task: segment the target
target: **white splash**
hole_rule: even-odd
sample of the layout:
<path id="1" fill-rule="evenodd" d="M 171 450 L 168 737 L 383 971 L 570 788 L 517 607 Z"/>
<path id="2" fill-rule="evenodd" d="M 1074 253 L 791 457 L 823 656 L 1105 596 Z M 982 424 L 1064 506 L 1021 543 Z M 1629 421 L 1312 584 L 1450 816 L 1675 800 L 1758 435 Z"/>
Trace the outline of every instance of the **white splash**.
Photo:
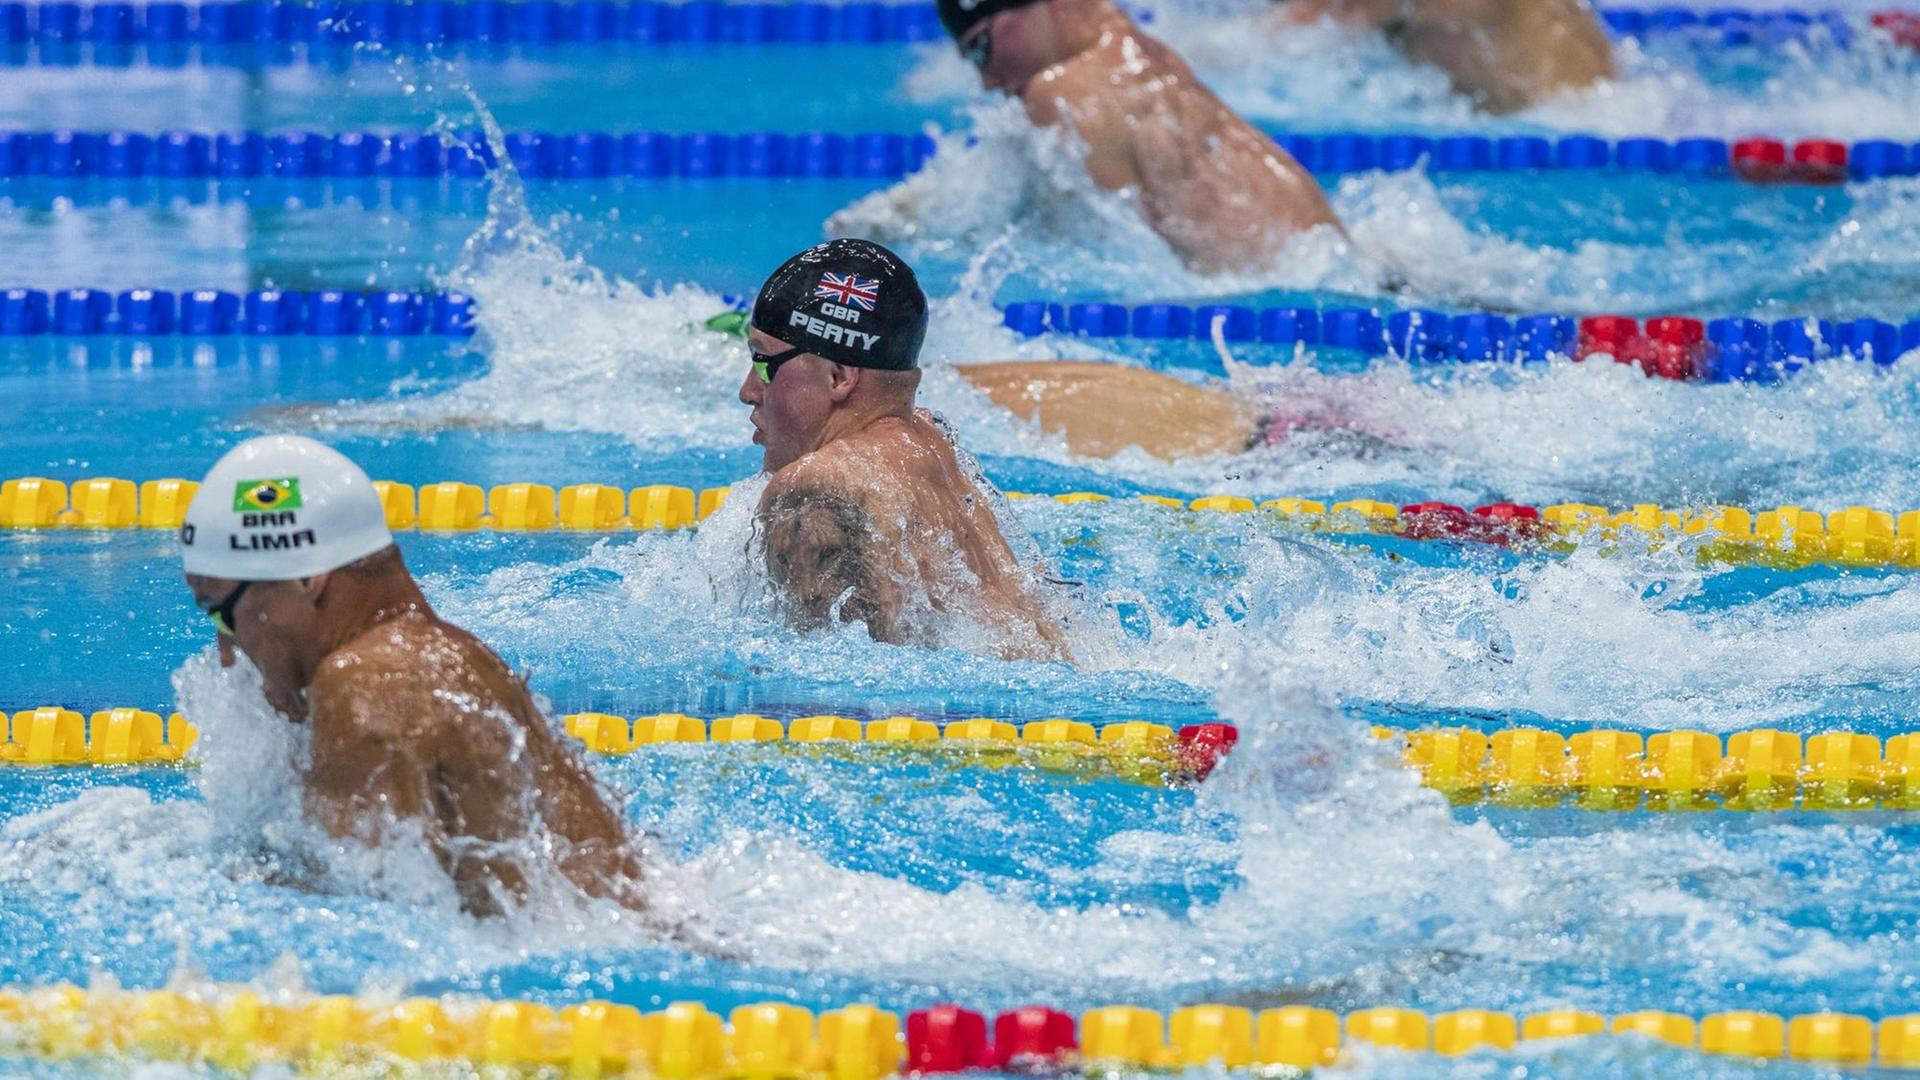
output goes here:
<path id="1" fill-rule="evenodd" d="M 996 267 L 988 286 L 1017 271 L 1046 291 L 1097 281 L 1115 296 L 1225 294 L 1280 287 L 1372 292 L 1384 278 L 1383 269 L 1330 231 L 1316 230 L 1295 238 L 1268 266 L 1236 273 L 1204 274 L 1189 270 L 1145 221 L 1131 192 L 1107 192 L 1090 181 L 1083 163 L 1084 143 L 1064 130 L 1034 128 L 1018 103 L 1000 100 L 972 105 L 969 131 L 938 135 L 939 150 L 926 167 L 892 187 L 860 199 L 828 220 L 829 231 L 900 245 L 918 257 L 968 253 L 967 265 Z"/>
<path id="2" fill-rule="evenodd" d="M 1616 42 L 1617 78 L 1586 91 L 1569 92 L 1507 118 L 1478 114 L 1438 67 L 1410 63 L 1378 34 L 1327 25 L 1294 25 L 1264 3 L 1157 3 L 1147 30 L 1172 46 L 1231 108 L 1260 125 L 1312 133 L 1336 130 L 1506 133 L 1579 132 L 1614 137 L 1640 136 L 1737 138 L 1760 133 L 1782 138 L 1913 139 L 1920 136 L 1920 83 L 1912 50 L 1886 46 L 1864 30 L 1866 8 L 1854 16 L 1861 31 L 1849 47 L 1838 47 L 1822 36 L 1748 52 L 1692 48 L 1680 41 Z M 951 49 L 929 49 L 903 85 L 914 101 L 950 101 L 980 94 L 977 79 Z M 1758 78 L 1741 67 L 1765 69 Z"/>

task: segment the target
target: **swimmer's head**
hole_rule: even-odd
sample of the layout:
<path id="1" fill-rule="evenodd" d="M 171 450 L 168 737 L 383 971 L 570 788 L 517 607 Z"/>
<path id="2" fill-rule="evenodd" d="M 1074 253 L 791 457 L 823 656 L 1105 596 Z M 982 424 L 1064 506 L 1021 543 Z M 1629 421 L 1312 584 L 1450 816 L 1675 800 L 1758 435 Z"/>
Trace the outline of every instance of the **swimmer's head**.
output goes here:
<path id="1" fill-rule="evenodd" d="M 376 561 L 375 556 L 397 555 L 380 499 L 363 470 L 338 452 L 307 437 L 277 435 L 249 439 L 224 455 L 206 476 L 190 504 L 179 536 L 183 567 L 197 605 L 208 614 L 220 636 L 223 653 L 237 645 L 265 669 L 270 659 L 293 650 L 315 634 L 320 599 L 331 571 Z"/>
<path id="2" fill-rule="evenodd" d="M 753 408 L 755 441 L 765 446 L 765 469 L 775 471 L 828 441 L 830 417 L 851 410 L 910 407 L 918 381 L 918 358 L 927 327 L 927 301 L 911 268 L 890 250 L 864 239 L 836 239 L 807 249 L 786 261 L 764 284 L 753 306 L 749 335 L 752 362 L 738 397 Z"/>
<path id="3" fill-rule="evenodd" d="M 937 7 L 942 21 L 963 57 L 976 68 L 986 88 L 1021 95 L 1035 75 L 1085 48 L 1091 42 L 1087 32 L 1097 17 L 1116 13 L 1107 0 L 972 0 L 939 0 Z"/>

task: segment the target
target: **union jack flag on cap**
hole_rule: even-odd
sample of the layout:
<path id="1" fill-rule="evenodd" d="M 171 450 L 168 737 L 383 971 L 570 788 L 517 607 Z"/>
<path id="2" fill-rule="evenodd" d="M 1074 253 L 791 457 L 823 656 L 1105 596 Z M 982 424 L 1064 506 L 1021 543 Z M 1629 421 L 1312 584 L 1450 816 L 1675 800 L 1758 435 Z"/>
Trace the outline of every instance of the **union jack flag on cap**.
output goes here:
<path id="1" fill-rule="evenodd" d="M 865 279 L 853 274 L 844 275 L 824 273 L 814 292 L 814 296 L 832 299 L 844 305 L 851 305 L 867 311 L 875 311 L 880 284 L 879 280 Z"/>

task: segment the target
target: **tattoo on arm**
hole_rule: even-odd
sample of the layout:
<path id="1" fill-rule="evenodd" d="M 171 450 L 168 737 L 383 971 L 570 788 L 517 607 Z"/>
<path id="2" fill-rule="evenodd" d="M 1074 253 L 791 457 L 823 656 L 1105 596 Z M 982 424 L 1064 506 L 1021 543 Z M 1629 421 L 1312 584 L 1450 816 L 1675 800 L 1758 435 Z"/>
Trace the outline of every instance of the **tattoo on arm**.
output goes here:
<path id="1" fill-rule="evenodd" d="M 836 613 L 841 620 L 864 622 L 875 639 L 892 640 L 892 604 L 887 600 L 881 550 L 874 534 L 869 513 L 858 503 L 840 494 L 819 489 L 798 489 L 781 493 L 768 506 L 764 514 L 767 565 L 771 579 L 789 595 L 809 622 L 823 623 Z"/>

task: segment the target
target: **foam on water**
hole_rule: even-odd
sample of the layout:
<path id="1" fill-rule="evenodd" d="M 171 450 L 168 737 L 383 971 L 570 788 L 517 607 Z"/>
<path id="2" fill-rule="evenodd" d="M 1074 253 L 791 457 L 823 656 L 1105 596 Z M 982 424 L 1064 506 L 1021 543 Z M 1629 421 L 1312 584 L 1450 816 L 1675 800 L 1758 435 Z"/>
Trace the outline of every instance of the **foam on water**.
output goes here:
<path id="1" fill-rule="evenodd" d="M 1506 119 L 1479 115 L 1439 68 L 1410 63 L 1378 35 L 1329 25 L 1293 25 L 1283 22 L 1270 2 L 1246 4 L 1158 5 L 1146 30 L 1173 46 L 1229 106 L 1256 123 L 1297 130 L 1550 131 L 1675 138 L 1702 135 L 1734 139 L 1756 131 L 1783 138 L 1920 138 L 1920 61 L 1911 49 L 1885 45 L 1866 32 L 1844 49 L 1823 38 L 1748 50 L 1692 49 L 1678 42 L 1616 43 L 1619 77 L 1588 91 L 1563 94 Z M 919 101 L 947 101 L 979 94 L 977 76 L 951 49 L 932 48 L 903 83 L 903 92 Z"/>
<path id="2" fill-rule="evenodd" d="M 1638 369 L 1601 359 L 1515 368 L 1484 366 L 1420 370 L 1397 360 L 1378 361 L 1363 373 L 1324 374 L 1308 364 L 1235 366 L 1230 381 L 1207 380 L 1298 426 L 1283 441 L 1240 455 L 1169 463 L 1132 450 L 1102 461 L 1075 457 L 1063 441 L 1011 416 L 954 374 L 935 370 L 924 385 L 924 397 L 953 421 L 970 447 L 982 453 L 1044 460 L 1159 489 L 1197 493 L 1225 491 L 1261 496 L 1437 498 L 1458 503 L 1586 501 L 1608 506 L 1733 504 L 1758 508 L 1800 502 L 1827 511 L 1855 504 L 1904 509 L 1918 478 L 1905 462 L 1900 436 L 1920 405 L 1911 356 L 1888 372 L 1847 359 L 1818 365 L 1777 386 L 1683 384 L 1646 378 Z M 1063 339 L 1021 344 L 1003 331 L 981 329 L 974 337 L 991 356 L 1090 355 L 1089 343 Z"/>
<path id="3" fill-rule="evenodd" d="M 707 961 L 604 909 L 557 901 L 494 924 L 459 915 L 444 880 L 417 849 L 368 854 L 314 839 L 297 815 L 298 735 L 259 707 L 257 677 L 200 655 L 181 670 L 175 693 L 205 729 L 202 802 L 153 803 L 144 791 L 109 788 L 3 828 L 0 876 L 15 903 L 63 913 L 48 929 L 62 942 L 107 941 L 94 961 L 140 985 L 202 969 L 216 979 L 279 978 L 291 953 L 305 982 L 392 995 L 421 984 L 561 992 L 763 995 L 915 1002 L 951 997 L 992 1008 L 1038 999 L 1074 1008 L 1127 999 L 1163 1007 L 1194 1000 L 1542 1008 L 1810 1008 L 1809 987 L 1840 1008 L 1895 1009 L 1915 961 L 1909 891 L 1884 892 L 1872 912 L 1834 918 L 1830 896 L 1863 880 L 1910 881 L 1920 867 L 1876 825 L 1615 819 L 1533 829 L 1459 820 L 1331 702 L 1352 697 L 1545 712 L 1612 723 L 1722 727 L 1780 717 L 1814 698 L 1906 672 L 1919 592 L 1894 583 L 1814 582 L 1722 611 L 1689 610 L 1705 579 L 1683 556 L 1590 556 L 1487 574 L 1487 567 L 1416 567 L 1316 544 L 1264 539 L 1246 517 L 1177 525 L 1141 506 L 1022 506 L 1020 513 L 1049 549 L 1095 513 L 1107 572 L 1082 599 L 1083 670 L 878 646 L 853 627 L 799 635 L 782 627 L 741 565 L 751 499 L 742 497 L 701 533 L 602 543 L 575 561 L 429 578 L 436 605 L 546 675 L 678 668 L 686 679 L 808 679 L 850 703 L 881 689 L 970 686 L 1004 699 L 1031 687 L 1106 692 L 1153 671 L 1206 691 L 1242 732 L 1242 746 L 1187 805 L 1115 833 L 1069 863 L 1040 856 L 1000 870 L 970 866 L 957 852 L 1007 834 L 1040 830 L 1062 845 L 1114 795 L 1061 789 L 1039 805 L 969 790 L 965 773 L 928 783 L 880 764 L 849 787 L 804 758 L 758 766 L 793 784 L 791 811 L 773 828 L 754 823 L 710 784 L 645 779 L 618 765 L 634 823 L 655 836 L 651 894 L 663 912 L 697 913 L 730 959 Z M 852 864 L 893 846 L 956 880 L 939 888 Z M 1113 899 L 1057 900 L 1041 885 L 1078 879 L 1133 883 Z M 1151 609 L 1145 634 L 1105 629 L 1101 610 L 1124 599 Z M 1231 552 L 1217 576 L 1174 564 Z M 1852 657 L 1846 669 L 1805 647 L 1811 639 Z M 724 778 L 729 749 L 696 750 Z M 1605 1066 L 1625 1049 L 1591 1048 Z M 1132 583 L 1183 582 L 1163 593 Z"/>
<path id="4" fill-rule="evenodd" d="M 1388 561 L 1341 544 L 1281 537 L 1252 517 L 1183 518 L 1132 502 L 1094 508 L 1020 503 L 1015 525 L 1036 535 L 1046 562 L 1094 541 L 1101 555 L 1085 586 L 1066 595 L 1075 665 L 998 661 L 958 651 L 878 646 L 857 627 L 803 634 L 789 630 L 755 582 L 744 541 L 651 537 L 598 545 L 585 556 L 470 575 L 435 574 L 427 582 L 443 611 L 520 661 L 569 708 L 604 690 L 602 671 L 619 671 L 622 703 L 700 701 L 713 686 L 751 677 L 781 699 L 884 714 L 900 709 L 1124 710 L 1127 701 L 1182 701 L 1215 692 L 1222 671 L 1255 647 L 1288 684 L 1329 702 L 1390 702 L 1402 708 L 1533 713 L 1570 722 L 1725 730 L 1774 724 L 1812 731 L 1859 722 L 1898 728 L 1915 685 L 1911 664 L 1920 591 L 1900 575 L 1770 581 L 1763 572 L 1702 569 L 1686 547 L 1664 552 L 1581 550 L 1565 558 L 1516 560 L 1491 555 L 1440 565 Z M 744 535 L 745 506 L 730 524 Z"/>
<path id="5" fill-rule="evenodd" d="M 1771 504 L 1904 506 L 1916 479 L 1899 461 L 1917 396 L 1909 364 L 1884 373 L 1854 362 L 1825 363 L 1777 387 L 1675 385 L 1608 362 L 1423 372 L 1391 360 L 1358 375 L 1325 375 L 1302 363 L 1276 368 L 1231 365 L 1233 390 L 1319 426 L 1247 455 L 1167 465 L 1135 452 L 1093 463 L 992 406 L 940 360 L 1083 353 L 1086 342 L 1019 339 L 998 325 L 988 299 L 1010 266 L 1030 257 L 1011 228 L 968 266 L 953 294 L 936 298 L 925 400 L 955 423 L 967 447 L 1175 490 L 1436 497 L 1467 504 L 1490 500 Z M 1111 695 L 1122 672 L 1206 687 L 1222 656 L 1251 631 L 1270 638 L 1299 666 L 1300 683 L 1334 699 L 1379 698 L 1448 707 L 1529 708 L 1554 716 L 1667 724 L 1677 703 L 1719 702 L 1703 723 L 1726 725 L 1860 708 L 1878 717 L 1910 681 L 1899 664 L 1904 588 L 1817 586 L 1767 609 L 1698 613 L 1674 606 L 1701 587 L 1699 571 L 1672 561 L 1578 559 L 1516 571 L 1517 596 L 1500 596 L 1475 570 L 1433 570 L 1355 587 L 1290 546 L 1217 605 L 1222 613 L 1280 597 L 1286 616 L 1248 631 L 1224 616 L 1194 627 L 1186 614 L 1160 613 L 1145 645 L 1118 630 L 1121 600 L 1080 601 L 1076 673 L 1044 666 L 996 665 L 990 684 L 1003 695 L 1038 689 Z M 532 222 L 507 185 L 456 280 L 480 294 L 488 375 L 427 401 L 371 406 L 370 415 L 479 415 L 559 429 L 619 433 L 643 444 L 737 446 L 743 426 L 729 407 L 738 346 L 696 327 L 715 299 L 692 288 L 645 293 L 566 255 Z M 455 615 L 513 654 L 572 669 L 580 654 L 653 672 L 649 693 L 691 692 L 714 671 L 766 675 L 886 702 L 910 686 L 982 687 L 969 656 L 918 652 L 909 678 L 889 678 L 895 653 L 855 632 L 825 635 L 794 651 L 769 629 L 780 621 L 745 569 L 747 489 L 695 540 L 666 537 L 607 545 L 559 569 L 528 563 L 473 580 L 438 579 Z M 978 178 L 1024 167 L 1082 202 L 1106 199 L 1052 154 L 1065 150 L 1004 110 L 983 114 L 984 138 L 860 211 L 917 229 L 909 245 L 960 244 L 925 232 L 954 218 L 900 208 L 930 190 L 958 208 L 992 203 Z M 1449 227 L 1415 228 L 1421 218 L 1445 218 L 1424 176 L 1355 178 L 1339 193 L 1359 236 L 1401 246 L 1395 256 L 1435 279 L 1450 265 L 1486 282 L 1517 249 Z M 1795 640 L 1796 628 L 1826 606 L 1876 628 L 1854 676 L 1828 682 Z M 1117 546 L 1116 581 L 1160 580 L 1159 535 Z M 1133 251 L 1173 259 L 1124 207 L 1100 219 Z M 988 204 L 976 220 L 1006 224 L 1038 208 Z M 1539 265 L 1514 270 L 1504 289 L 1527 287 Z M 1646 671 L 1648 640 L 1668 641 L 1655 671 Z M 1056 528 L 1043 509 L 1022 509 L 1022 523 Z M 1652 580 L 1664 583 L 1657 601 L 1642 595 Z M 541 596 L 534 618 L 521 599 Z"/>
<path id="6" fill-rule="evenodd" d="M 1379 362 L 1359 376 L 1324 376 L 1302 366 L 1236 371 L 1236 390 L 1269 401 L 1277 414 L 1317 416 L 1327 431 L 1305 431 L 1235 462 L 1242 486 L 1259 492 L 1320 493 L 1384 488 L 1459 501 L 1523 500 L 1543 504 L 1580 500 L 1616 507 L 1643 502 L 1766 506 L 1803 501 L 1826 510 L 1859 504 L 1904 508 L 1915 480 L 1894 447 L 1919 402 L 1911 360 L 1886 372 L 1849 359 L 1816 366 L 1777 386 L 1683 384 L 1646 378 L 1635 368 L 1599 359 L 1582 364 L 1561 361 L 1516 373 L 1481 367 L 1424 374 L 1397 361 Z"/>
<path id="7" fill-rule="evenodd" d="M 1753 189 L 1763 200 L 1740 212 L 1752 228 L 1728 229 L 1728 208 L 1704 196 L 1677 207 L 1655 193 L 1671 179 L 1641 179 L 1642 188 L 1607 197 L 1626 221 L 1594 221 L 1602 236 L 1529 238 L 1540 218 L 1588 220 L 1584 202 L 1602 195 L 1597 190 L 1568 193 L 1522 180 L 1487 192 L 1483 178 L 1430 179 L 1422 170 L 1342 176 L 1327 192 L 1352 240 L 1316 232 L 1297 237 L 1266 267 L 1215 276 L 1191 272 L 1146 224 L 1130 192 L 1106 192 L 1092 184 L 1081 163 L 1084 146 L 1068 133 L 1030 126 L 1019 106 L 1002 101 L 974 106 L 971 133 L 943 135 L 941 152 L 920 172 L 837 213 L 829 230 L 878 238 L 934 269 L 921 276 L 939 281 L 960 253 L 968 253 L 960 288 L 986 298 L 1113 298 L 1128 302 L 1225 296 L 1275 290 L 1379 296 L 1388 277 L 1400 282 L 1392 302 L 1515 311 L 1744 311 L 1765 306 L 1776 314 L 1903 318 L 1920 268 L 1911 239 L 1920 226 L 1920 181 L 1894 180 L 1851 186 L 1842 200 L 1809 206 L 1789 193 Z M 1017 297 L 1001 286 L 1011 279 L 1019 282 Z"/>
<path id="8" fill-rule="evenodd" d="M 1913 378 L 1898 367 L 1889 378 L 1848 363 L 1827 364 L 1778 388 L 1675 386 L 1608 364 L 1426 373 L 1389 361 L 1360 376 L 1321 376 L 1306 366 L 1234 369 L 1233 392 L 1260 397 L 1277 415 L 1311 417 L 1310 430 L 1248 456 L 1167 466 L 1134 453 L 1101 464 L 1073 458 L 1059 441 L 1015 420 L 940 368 L 945 362 L 1089 355 L 1092 343 L 1070 339 L 1022 340 L 1000 327 L 993 302 L 1011 277 L 1033 275 L 1072 296 L 1086 280 L 1129 300 L 1277 287 L 1370 292 L 1382 266 L 1393 266 L 1409 285 L 1401 301 L 1539 309 L 1682 310 L 1756 296 L 1800 297 L 1825 314 L 1843 292 L 1851 305 L 1887 315 L 1920 271 L 1920 180 L 1863 185 L 1851 190 L 1852 213 L 1818 235 L 1782 239 L 1770 259 L 1754 261 L 1748 242 L 1655 245 L 1593 240 L 1567 248 L 1518 242 L 1468 224 L 1421 173 L 1346 177 L 1333 194 L 1363 259 L 1329 237 L 1303 236 L 1272 271 L 1219 279 L 1190 274 L 1122 196 L 1093 189 L 1069 140 L 1032 129 L 1013 105 L 981 108 L 975 144 L 951 135 L 929 169 L 842 212 L 832 226 L 900 243 L 913 260 L 956 261 L 951 291 L 934 289 L 924 400 L 955 423 L 968 447 L 1197 491 L 1232 483 L 1274 495 L 1382 486 L 1458 499 L 1799 501 L 1903 505 L 1909 485 L 1896 433 L 1914 408 Z M 742 363 L 738 343 L 700 327 L 722 300 L 693 285 L 638 287 L 567 253 L 528 212 L 510 173 L 493 186 L 491 213 L 447 283 L 477 295 L 486 374 L 445 391 L 331 411 L 323 422 L 427 428 L 476 423 L 617 434 L 644 448 L 732 448 L 741 445 L 745 415 L 732 403 Z"/>
<path id="9" fill-rule="evenodd" d="M 1014 419 L 939 366 L 945 361 L 1088 355 L 1091 343 L 1069 339 L 1022 340 L 1000 327 L 988 298 L 1016 255 L 1008 243 L 980 255 L 952 295 L 935 298 L 924 399 L 956 424 L 964 442 L 977 451 L 1049 460 L 1147 483 L 1206 491 L 1230 480 L 1263 493 L 1306 493 L 1384 485 L 1456 499 L 1785 502 L 1820 492 L 1820 505 L 1903 505 L 1911 477 L 1885 464 L 1900 459 L 1899 430 L 1915 406 L 1913 377 L 1901 366 L 1886 375 L 1849 362 L 1827 363 L 1778 387 L 1674 385 L 1610 363 L 1423 373 L 1398 362 L 1380 362 L 1363 375 L 1321 375 L 1308 366 L 1234 368 L 1233 391 L 1262 399 L 1279 415 L 1311 416 L 1319 428 L 1247 456 L 1169 466 L 1133 453 L 1102 464 L 1073 458 L 1059 441 Z M 329 414 L 329 422 L 432 425 L 476 421 L 617 434 L 644 446 L 737 447 L 745 419 L 733 406 L 738 344 L 699 326 L 721 301 L 693 286 L 644 291 L 564 254 L 532 223 L 509 212 L 476 237 L 457 281 L 482 298 L 480 345 L 490 360 L 486 375 L 433 396 L 354 406 Z M 1492 292 L 1543 303 L 1574 277 L 1540 253 L 1468 232 L 1438 206 L 1424 177 L 1408 176 L 1351 179 L 1339 192 L 1357 237 L 1389 247 L 1416 282 L 1454 276 L 1462 292 Z M 1886 230 L 1847 225 L 1806 264 L 1808 275 L 1830 276 L 1849 264 L 1878 267 L 1895 246 L 1854 240 Z M 1920 222 L 1908 204 L 1918 187 L 1896 196 L 1882 185 L 1886 207 L 1865 220 Z M 1626 249 L 1605 246 L 1574 258 L 1594 265 L 1593 280 L 1606 281 Z"/>
<path id="10" fill-rule="evenodd" d="M 736 340 L 703 330 L 703 322 L 726 306 L 716 294 L 691 286 L 646 289 L 606 274 L 562 250 L 528 212 L 518 180 L 506 171 L 490 186 L 488 219 L 467 243 L 446 284 L 473 296 L 482 314 L 476 344 L 489 359 L 483 376 L 430 396 L 356 406 L 322 417 L 325 422 L 424 427 L 470 424 L 537 425 L 566 430 L 601 431 L 699 445 L 737 445 L 745 419 L 712 403 L 729 401 L 738 385 L 740 349 Z"/>
<path id="11" fill-rule="evenodd" d="M 834 234 L 866 236 L 899 247 L 915 258 L 976 268 L 984 262 L 997 275 L 981 283 L 993 287 L 1013 272 L 1037 282 L 1044 292 L 1096 282 L 1116 296 L 1246 292 L 1267 288 L 1319 288 L 1358 292 L 1376 292 L 1389 269 L 1329 230 L 1314 230 L 1295 239 L 1266 266 L 1231 273 L 1204 274 L 1186 268 L 1170 246 L 1146 224 L 1133 193 L 1103 191 L 1089 179 L 1083 164 L 1084 144 L 1064 130 L 1036 129 L 1016 102 L 996 100 L 972 105 L 968 131 L 939 135 L 939 151 L 923 168 L 892 187 L 863 198 L 832 216 L 826 227 Z"/>
<path id="12" fill-rule="evenodd" d="M 673 788 L 652 789 L 641 819 L 658 827 L 698 821 L 694 855 L 663 864 L 652 885 L 661 903 L 704 911 L 746 966 L 722 977 L 770 986 L 839 975 L 868 990 L 916 999 L 949 995 L 991 1006 L 1036 998 L 1074 1007 L 1121 999 L 1163 1004 L 1209 997 L 1263 1003 L 1305 998 L 1345 1007 L 1392 999 L 1529 1009 L 1568 1002 L 1622 1008 L 1619 993 L 1598 1000 L 1576 973 L 1600 969 L 1657 976 L 1665 1006 L 1724 1002 L 1728 982 L 1850 976 L 1854 1000 L 1896 994 L 1910 945 L 1870 927 L 1851 940 L 1797 918 L 1831 881 L 1879 859 L 1872 828 L 1809 835 L 1792 826 L 1768 826 L 1765 844 L 1692 830 L 1605 830 L 1595 835 L 1504 839 L 1483 823 L 1458 822 L 1358 726 L 1319 707 L 1261 645 L 1224 662 L 1218 682 L 1222 710 L 1241 725 L 1244 743 L 1189 810 L 1144 835 L 1125 834 L 1098 851 L 1094 871 L 1177 880 L 1229 858 L 1232 886 L 1218 900 L 1162 910 L 1134 903 L 1050 904 L 1025 897 L 1016 881 L 979 876 L 945 892 L 839 866 L 822 853 L 829 837 L 711 831 L 723 806 L 676 806 Z M 596 954 L 580 954 L 581 924 L 544 911 L 489 926 L 419 900 L 314 895 L 236 881 L 228 866 L 236 856 L 205 823 L 232 811 L 221 803 L 152 805 L 126 790 L 107 790 L 50 814 L 9 824 L 5 843 L 29 868 L 9 882 L 24 893 L 58 896 L 71 891 L 106 914 L 94 932 L 106 934 L 154 902 L 178 908 L 182 962 L 214 966 L 225 979 L 256 938 L 254 965 L 293 948 L 322 984 L 337 985 L 344 970 L 393 993 L 403 981 L 480 977 L 493 968 L 531 965 L 564 982 L 583 970 L 698 978 L 698 962 L 656 945 L 634 924 L 590 922 Z M 954 809 L 882 787 L 887 812 L 913 819 Z M 1780 858 L 1833 861 L 1825 875 L 1783 875 Z M 994 828 L 991 809 L 958 813 L 946 829 Z M 115 837 L 116 843 L 74 846 L 84 836 Z M 841 826 L 873 812 L 863 799 Z M 90 860 L 99 879 L 73 879 Z"/>

